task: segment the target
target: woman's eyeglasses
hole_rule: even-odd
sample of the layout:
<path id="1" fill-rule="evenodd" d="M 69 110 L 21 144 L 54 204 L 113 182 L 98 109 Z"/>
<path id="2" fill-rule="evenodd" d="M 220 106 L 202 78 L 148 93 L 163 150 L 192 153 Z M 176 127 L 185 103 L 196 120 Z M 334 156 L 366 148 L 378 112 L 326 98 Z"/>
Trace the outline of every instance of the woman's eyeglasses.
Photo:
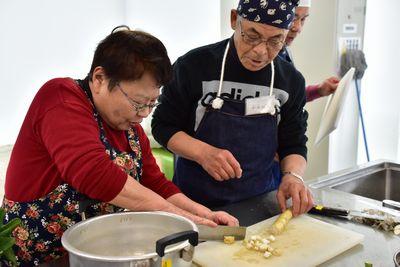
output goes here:
<path id="1" fill-rule="evenodd" d="M 123 90 L 121 86 L 117 83 L 116 85 L 118 88 L 130 103 L 133 107 L 134 109 L 137 113 L 138 114 L 144 111 L 148 108 L 150 111 L 161 103 L 158 102 L 149 104 L 143 104 L 136 101 L 129 97 L 127 93 Z"/>

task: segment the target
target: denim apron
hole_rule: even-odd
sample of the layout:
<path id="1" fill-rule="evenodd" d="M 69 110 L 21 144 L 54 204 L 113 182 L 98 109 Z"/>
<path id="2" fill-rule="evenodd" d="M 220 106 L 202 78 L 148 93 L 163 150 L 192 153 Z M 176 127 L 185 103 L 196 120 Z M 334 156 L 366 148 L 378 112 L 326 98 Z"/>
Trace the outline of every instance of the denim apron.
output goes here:
<path id="1" fill-rule="evenodd" d="M 242 175 L 241 179 L 233 178 L 222 182 L 214 179 L 196 162 L 178 156 L 176 164 L 176 170 L 173 181 L 188 197 L 209 207 L 222 206 L 274 190 L 278 187 L 280 182 L 279 177 L 273 177 L 273 161 L 277 148 L 277 116 L 269 114 L 245 115 L 245 101 L 224 99 L 221 107 L 213 108 L 214 104 L 208 107 L 195 133 L 195 138 L 213 146 L 230 151 L 239 163 L 242 169 Z M 220 88 L 216 100 L 220 97 L 226 56 L 229 49 L 229 42 L 224 55 L 221 71 Z M 273 77 L 269 88 L 273 89 Z"/>
<path id="2" fill-rule="evenodd" d="M 61 236 L 66 229 L 83 219 L 79 210 L 79 206 L 84 199 L 86 203 L 88 198 L 74 189 L 68 183 L 63 183 L 58 186 L 52 191 L 45 196 L 36 200 L 29 202 L 17 202 L 4 198 L 2 206 L 6 212 L 4 223 L 18 217 L 22 220 L 22 224 L 13 231 L 12 235 L 15 239 L 16 243 L 13 248 L 16 255 L 19 266 L 31 266 L 54 260 L 67 254 L 61 244 Z M 99 127 L 99 137 L 105 148 L 105 151 L 115 163 L 122 168 L 125 172 L 139 181 L 142 174 L 142 158 L 140 145 L 138 136 L 136 132 L 132 127 L 125 133 L 132 152 L 122 152 L 111 146 L 105 134 L 101 119 L 93 103 L 87 80 L 77 82 L 85 92 L 93 108 L 94 118 L 97 122 Z M 93 201 L 95 203 L 84 210 L 87 217 L 91 217 L 99 215 L 118 212 L 122 212 L 124 209 L 108 203 Z M 7 266 L 11 264 L 3 261 L 2 263 Z"/>

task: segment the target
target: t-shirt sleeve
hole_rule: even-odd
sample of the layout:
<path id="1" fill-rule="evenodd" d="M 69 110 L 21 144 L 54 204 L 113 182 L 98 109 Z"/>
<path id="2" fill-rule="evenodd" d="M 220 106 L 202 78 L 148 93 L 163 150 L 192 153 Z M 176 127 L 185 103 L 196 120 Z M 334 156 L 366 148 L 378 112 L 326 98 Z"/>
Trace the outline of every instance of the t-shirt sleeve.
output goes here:
<path id="1" fill-rule="evenodd" d="M 137 131 L 139 135 L 140 144 L 142 152 L 142 156 L 143 170 L 142 175 L 141 184 L 155 192 L 160 195 L 165 199 L 177 193 L 180 193 L 180 190 L 170 181 L 169 181 L 161 171 L 151 151 L 150 145 L 149 141 L 142 128 L 143 127 L 138 126 Z"/>
<path id="2" fill-rule="evenodd" d="M 321 97 L 318 92 L 318 89 L 319 85 L 310 85 L 306 87 L 306 101 L 309 102 L 310 102 L 320 97 Z"/>
<path id="3" fill-rule="evenodd" d="M 34 127 L 36 131 L 60 173 L 63 180 L 79 192 L 84 194 L 91 198 L 106 202 L 110 201 L 118 195 L 126 182 L 127 176 L 109 157 L 106 153 L 104 146 L 99 137 L 99 129 L 91 110 L 85 106 L 74 103 L 63 103 L 47 111 Z"/>
<path id="4" fill-rule="evenodd" d="M 308 114 L 304 107 L 306 101 L 305 92 L 305 81 L 302 75 L 298 73 L 296 81 L 293 83 L 294 87 L 290 93 L 289 98 L 286 104 L 282 106 L 281 113 L 281 120 L 278 127 L 278 150 L 279 158 L 282 159 L 291 154 L 297 154 L 302 156 L 307 160 L 307 150 L 306 143 L 308 139 L 305 134 L 307 129 L 307 122 Z"/>
<path id="5" fill-rule="evenodd" d="M 159 98 L 160 104 L 154 112 L 152 122 L 152 134 L 156 141 L 166 148 L 169 140 L 174 134 L 180 131 L 184 131 L 190 134 L 191 129 L 193 129 L 193 125 L 191 125 L 191 114 L 193 114 L 196 107 L 194 92 L 190 91 L 192 81 L 189 81 L 187 68 L 179 58 L 173 65 L 173 78 L 170 83 L 164 86 L 162 90 L 162 93 Z"/>

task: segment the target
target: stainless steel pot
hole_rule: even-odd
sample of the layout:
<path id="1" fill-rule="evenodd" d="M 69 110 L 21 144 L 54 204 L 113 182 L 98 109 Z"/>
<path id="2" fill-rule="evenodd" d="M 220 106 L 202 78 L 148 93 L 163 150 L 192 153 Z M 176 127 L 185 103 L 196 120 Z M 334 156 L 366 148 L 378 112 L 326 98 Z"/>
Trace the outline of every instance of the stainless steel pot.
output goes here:
<path id="1" fill-rule="evenodd" d="M 397 251 L 394 255 L 393 259 L 396 267 L 400 267 L 400 251 Z"/>
<path id="2" fill-rule="evenodd" d="M 78 223 L 67 230 L 62 237 L 62 244 L 69 253 L 69 261 L 71 267 L 101 267 L 106 266 L 129 267 L 147 267 L 160 266 L 185 267 L 191 265 L 194 249 L 198 242 L 198 230 L 196 225 L 189 220 L 181 216 L 164 212 L 123 212 L 95 217 Z"/>

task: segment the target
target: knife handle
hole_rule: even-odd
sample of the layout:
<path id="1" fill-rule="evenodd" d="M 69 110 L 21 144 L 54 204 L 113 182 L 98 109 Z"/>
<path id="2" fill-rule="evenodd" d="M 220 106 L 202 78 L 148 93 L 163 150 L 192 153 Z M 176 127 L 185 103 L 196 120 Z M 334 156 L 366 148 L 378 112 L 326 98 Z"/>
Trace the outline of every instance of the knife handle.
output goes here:
<path id="1" fill-rule="evenodd" d="M 311 214 L 321 215 L 328 216 L 348 216 L 349 214 L 349 210 L 342 209 L 338 208 L 327 207 L 320 205 L 316 205 L 308 212 Z"/>

